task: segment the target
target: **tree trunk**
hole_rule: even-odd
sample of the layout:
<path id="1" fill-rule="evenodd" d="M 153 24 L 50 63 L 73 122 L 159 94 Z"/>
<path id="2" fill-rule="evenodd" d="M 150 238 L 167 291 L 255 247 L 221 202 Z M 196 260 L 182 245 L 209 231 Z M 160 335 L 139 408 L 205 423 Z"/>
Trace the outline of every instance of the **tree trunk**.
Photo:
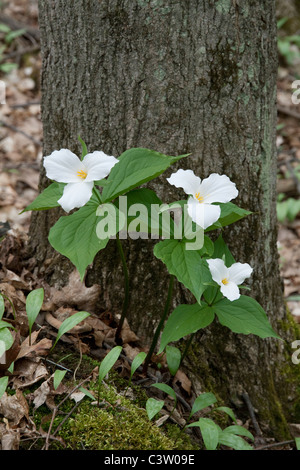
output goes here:
<path id="1" fill-rule="evenodd" d="M 170 155 L 193 154 L 173 167 L 192 168 L 202 179 L 212 172 L 228 175 L 239 189 L 238 206 L 254 211 L 252 215 L 225 231 L 224 236 L 238 261 L 247 262 L 254 267 L 251 293 L 265 308 L 275 331 L 286 336 L 284 327 L 287 323 L 278 265 L 275 198 L 276 194 L 276 151 L 275 147 L 277 51 L 276 42 L 275 2 L 269 0 L 241 2 L 233 0 L 78 0 L 74 3 L 63 0 L 40 1 L 40 25 L 43 60 L 42 83 L 42 115 L 44 130 L 44 155 L 50 154 L 54 149 L 67 148 L 79 154 L 78 134 L 84 139 L 90 151 L 101 150 L 110 155 L 118 156 L 130 147 L 147 147 Z M 292 384 L 287 387 L 284 344 L 276 340 L 262 340 L 253 336 L 235 335 L 216 321 L 193 342 L 186 365 L 197 391 L 212 390 L 231 406 L 246 407 L 241 396 L 246 391 L 259 412 L 260 424 L 281 438 L 286 431 L 283 411 L 295 400 Z M 149 240 L 127 241 L 122 242 L 129 266 L 131 293 L 128 323 L 144 342 L 149 344 L 152 332 L 162 312 L 167 291 L 168 275 L 163 265 L 155 259 L 152 251 L 154 242 Z M 122 268 L 112 239 L 106 250 L 97 256 L 85 279 L 87 285 L 100 284 L 102 292 L 98 305 L 119 313 L 123 295 Z M 70 264 L 54 255 L 47 241 L 48 230 L 58 216 L 58 211 L 33 213 L 31 228 L 31 247 L 43 268 L 45 277 L 58 286 L 62 285 L 71 269 Z M 165 175 L 150 185 L 166 203 L 178 198 L 178 192 L 165 182 Z M 172 305 L 192 301 L 191 297 L 182 286 L 177 286 Z M 42 170 L 41 188 L 48 184 Z"/>

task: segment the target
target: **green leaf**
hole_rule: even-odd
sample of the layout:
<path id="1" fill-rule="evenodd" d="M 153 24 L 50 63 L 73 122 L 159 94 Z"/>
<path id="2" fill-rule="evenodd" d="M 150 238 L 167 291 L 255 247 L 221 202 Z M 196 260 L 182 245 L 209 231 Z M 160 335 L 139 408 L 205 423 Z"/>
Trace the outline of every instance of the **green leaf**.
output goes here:
<path id="1" fill-rule="evenodd" d="M 247 216 L 253 213 L 252 212 L 241 208 L 233 203 L 229 202 L 227 203 L 219 203 L 216 205 L 220 205 L 221 213 L 217 223 L 214 224 L 206 229 L 205 231 L 208 232 L 219 228 L 219 226 L 224 227 L 230 225 Z"/>
<path id="2" fill-rule="evenodd" d="M 237 421 L 233 411 L 228 407 L 223 406 L 215 408 L 215 410 L 221 411 L 227 413 L 225 414 L 229 415 L 232 420 L 236 423 L 237 423 Z"/>
<path id="3" fill-rule="evenodd" d="M 253 450 L 252 446 L 251 446 L 243 439 L 242 438 L 224 430 L 220 433 L 219 434 L 219 443 L 231 448 L 235 450 Z"/>
<path id="4" fill-rule="evenodd" d="M 5 305 L 3 296 L 0 293 L 0 320 L 2 319 L 5 309 Z"/>
<path id="5" fill-rule="evenodd" d="M 175 392 L 171 387 L 166 384 L 162 383 L 158 383 L 151 385 L 151 386 L 156 388 L 164 392 L 170 396 L 174 399 L 175 405 L 176 406 L 177 401 L 177 397 Z"/>
<path id="6" fill-rule="evenodd" d="M 64 320 L 59 329 L 58 332 L 56 339 L 53 346 L 52 346 L 51 350 L 53 350 L 56 344 L 61 337 L 75 326 L 78 324 L 90 315 L 88 312 L 82 311 L 81 312 L 77 312 L 73 315 Z"/>
<path id="7" fill-rule="evenodd" d="M 153 398 L 149 398 L 146 403 L 146 410 L 149 420 L 153 420 L 151 419 L 162 409 L 164 405 L 164 401 L 160 401 Z"/>
<path id="8" fill-rule="evenodd" d="M 67 371 L 65 370 L 61 370 L 57 369 L 56 371 L 55 369 L 53 380 L 53 385 L 55 390 L 57 389 L 64 377 Z"/>
<path id="9" fill-rule="evenodd" d="M 182 155 L 177 157 L 169 156 L 144 148 L 133 148 L 125 151 L 119 158 L 119 163 L 113 167 L 107 179 L 111 183 L 103 189 L 102 195 L 104 203 L 114 199 L 118 196 L 127 192 L 155 178 L 161 174 L 171 165 L 180 159 L 189 155 Z"/>
<path id="10" fill-rule="evenodd" d="M 280 338 L 273 330 L 265 312 L 257 301 L 250 297 L 241 295 L 240 298 L 232 302 L 224 298 L 212 306 L 221 324 L 227 327 L 236 333 L 249 334 L 254 334 L 262 338 L 272 337 L 280 339 Z"/>
<path id="11" fill-rule="evenodd" d="M 5 376 L 0 378 L 0 400 L 1 398 L 5 392 L 7 387 L 8 381 L 8 376 Z"/>
<path id="12" fill-rule="evenodd" d="M 108 353 L 102 361 L 99 368 L 99 375 L 98 379 L 100 384 L 104 378 L 112 368 L 118 359 L 120 354 L 122 350 L 122 346 L 116 346 Z"/>
<path id="13" fill-rule="evenodd" d="M 180 366 L 181 360 L 181 353 L 179 349 L 175 347 L 171 346 L 166 346 L 166 357 L 169 370 L 171 374 L 171 375 L 175 376 L 176 373 Z"/>
<path id="14" fill-rule="evenodd" d="M 71 215 L 61 217 L 55 225 L 51 229 L 49 235 L 49 241 L 55 250 L 68 258 L 75 265 L 79 272 L 81 279 L 83 279 L 87 266 L 92 263 L 96 254 L 101 250 L 105 248 L 110 238 L 103 239 L 99 239 L 96 232 L 97 226 L 100 220 L 96 213 L 99 206 L 99 202 L 92 198 L 87 204 Z"/>
<path id="15" fill-rule="evenodd" d="M 5 37 L 5 41 L 8 45 L 9 44 L 15 39 L 18 37 L 23 35 L 27 30 L 23 28 L 24 29 L 15 30 L 8 32 Z"/>
<path id="16" fill-rule="evenodd" d="M 219 426 L 210 419 L 208 418 L 200 418 L 199 421 L 198 421 L 187 426 L 188 427 L 190 427 L 199 426 L 201 431 L 202 436 L 205 446 L 207 450 L 215 450 L 219 442 Z"/>
<path id="17" fill-rule="evenodd" d="M 299 450 L 300 450 L 300 437 L 296 437 L 295 439 L 296 449 Z"/>
<path id="18" fill-rule="evenodd" d="M 222 236 L 221 234 L 216 241 L 214 243 L 214 249 L 212 258 L 214 259 L 217 258 L 224 259 L 225 264 L 228 268 L 229 267 L 236 262 L 230 250 L 224 240 Z"/>
<path id="19" fill-rule="evenodd" d="M 0 352 L 0 357 L 2 356 L 4 352 L 10 349 L 14 342 L 14 339 L 9 329 L 7 328 L 4 328 L 0 329 L 0 343 L 2 343 L 3 344 L 5 348 L 4 351 Z"/>
<path id="20" fill-rule="evenodd" d="M 0 329 L 5 328 L 12 328 L 14 329 L 12 324 L 9 323 L 3 320 L 0 320 Z"/>
<path id="21" fill-rule="evenodd" d="M 227 432 L 236 435 L 244 436 L 254 441 L 254 437 L 251 432 L 246 429 L 242 426 L 236 425 L 234 425 L 226 427 L 223 432 Z"/>
<path id="22" fill-rule="evenodd" d="M 44 297 L 44 290 L 43 288 L 39 288 L 34 290 L 29 293 L 26 299 L 26 311 L 28 319 L 29 329 L 30 333 L 32 328 L 32 327 L 39 313 L 43 303 Z"/>
<path id="23" fill-rule="evenodd" d="M 57 201 L 62 197 L 65 185 L 66 184 L 54 182 L 48 186 L 42 193 L 38 195 L 36 199 L 24 209 L 21 213 L 28 211 L 33 211 L 46 210 L 60 206 Z"/>
<path id="24" fill-rule="evenodd" d="M 199 302 L 203 292 L 207 287 L 206 283 L 211 283 L 211 275 L 207 264 L 198 251 L 194 250 L 187 250 L 185 243 L 178 240 L 165 240 L 156 244 L 154 248 L 154 255 L 165 264 L 170 274 L 175 275 L 179 282 L 192 292 L 198 302 Z"/>
<path id="25" fill-rule="evenodd" d="M 81 138 L 82 137 L 78 136 L 78 139 L 81 144 L 82 147 L 82 151 L 81 160 L 86 156 L 88 152 L 86 144 Z"/>
<path id="26" fill-rule="evenodd" d="M 192 305 L 180 305 L 172 312 L 167 321 L 162 333 L 159 351 L 160 354 L 169 342 L 174 342 L 207 326 L 214 320 L 214 311 L 205 304 L 201 306 L 197 303 Z"/>
<path id="27" fill-rule="evenodd" d="M 207 392 L 209 393 L 204 393 L 198 396 L 195 400 L 193 404 L 192 409 L 190 414 L 190 418 L 196 413 L 201 410 L 216 403 L 217 399 L 213 393 Z"/>
<path id="28" fill-rule="evenodd" d="M 88 397 L 93 400 L 95 400 L 94 394 L 93 396 L 91 392 L 90 394 L 90 391 L 83 387 L 79 387 L 79 390 L 83 393 Z"/>
<path id="29" fill-rule="evenodd" d="M 138 368 L 143 362 L 145 359 L 147 354 L 146 353 L 142 351 L 143 352 L 138 353 L 133 360 L 131 366 L 131 370 L 130 379 L 131 379 L 133 375 Z"/>

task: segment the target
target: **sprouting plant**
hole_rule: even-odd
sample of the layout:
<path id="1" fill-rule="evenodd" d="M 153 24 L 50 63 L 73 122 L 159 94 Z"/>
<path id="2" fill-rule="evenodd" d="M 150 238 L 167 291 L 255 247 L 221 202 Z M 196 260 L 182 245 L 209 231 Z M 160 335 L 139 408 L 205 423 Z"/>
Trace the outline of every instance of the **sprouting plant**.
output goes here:
<path id="1" fill-rule="evenodd" d="M 284 57 L 288 65 L 293 65 L 300 60 L 300 34 L 288 35 L 279 35 L 277 40 L 278 50 L 280 54 Z M 283 26 L 289 19 L 288 16 L 280 19 L 277 23 L 277 29 L 280 30 Z"/>
<path id="2" fill-rule="evenodd" d="M 98 405 L 99 407 L 100 395 L 100 388 L 102 384 L 102 381 L 112 368 L 118 359 L 120 354 L 121 354 L 122 348 L 121 346 L 117 346 L 110 350 L 109 352 L 102 361 L 99 368 L 98 381 Z"/>
<path id="3" fill-rule="evenodd" d="M 0 49 L 0 71 L 4 73 L 8 73 L 19 66 L 15 63 L 5 62 L 5 53 L 13 41 L 18 37 L 24 34 L 26 31 L 25 29 L 13 30 L 10 27 L 3 23 L 0 23 L 0 32 L 1 36 Z"/>

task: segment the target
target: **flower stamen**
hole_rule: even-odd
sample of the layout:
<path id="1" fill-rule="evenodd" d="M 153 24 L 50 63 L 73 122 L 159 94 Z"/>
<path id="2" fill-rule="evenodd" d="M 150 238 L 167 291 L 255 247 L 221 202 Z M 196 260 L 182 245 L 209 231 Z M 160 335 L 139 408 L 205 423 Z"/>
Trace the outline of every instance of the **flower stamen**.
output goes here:
<path id="1" fill-rule="evenodd" d="M 199 192 L 195 194 L 195 198 L 197 199 L 199 203 L 203 203 L 204 198 L 202 195 L 201 197 Z"/>
<path id="2" fill-rule="evenodd" d="M 225 285 L 227 285 L 229 281 L 227 280 L 229 279 L 225 278 L 224 279 L 223 278 L 221 282 Z"/>
<path id="3" fill-rule="evenodd" d="M 87 175 L 87 173 L 85 171 L 81 170 L 79 171 L 77 171 L 77 175 L 82 179 L 86 179 Z"/>

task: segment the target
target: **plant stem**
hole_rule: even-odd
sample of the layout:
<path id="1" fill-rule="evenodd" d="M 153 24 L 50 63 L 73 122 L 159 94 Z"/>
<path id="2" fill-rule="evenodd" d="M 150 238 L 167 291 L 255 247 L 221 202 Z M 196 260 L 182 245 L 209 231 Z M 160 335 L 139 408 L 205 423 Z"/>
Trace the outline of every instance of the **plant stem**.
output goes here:
<path id="1" fill-rule="evenodd" d="M 118 233 L 116 236 L 116 240 L 119 253 L 121 258 L 123 269 L 125 283 L 124 285 L 125 293 L 122 311 L 121 317 L 116 331 L 116 336 L 115 334 L 116 341 L 120 336 L 120 335 L 122 328 L 127 312 L 129 301 L 129 278 L 127 265 L 126 260 L 122 246 L 121 242 L 120 241 Z"/>
<path id="2" fill-rule="evenodd" d="M 163 314 L 155 332 L 149 351 L 145 359 L 144 365 L 143 368 L 143 372 L 146 373 L 149 364 L 156 345 L 159 337 L 160 332 L 163 326 L 170 308 L 170 304 L 172 299 L 174 282 L 174 275 L 171 275 L 170 278 L 168 292 Z"/>
<path id="3" fill-rule="evenodd" d="M 183 361 L 185 357 L 192 342 L 195 335 L 195 333 L 192 333 L 190 336 L 190 337 L 186 345 L 183 353 L 181 359 L 180 363 L 182 364 Z"/>

